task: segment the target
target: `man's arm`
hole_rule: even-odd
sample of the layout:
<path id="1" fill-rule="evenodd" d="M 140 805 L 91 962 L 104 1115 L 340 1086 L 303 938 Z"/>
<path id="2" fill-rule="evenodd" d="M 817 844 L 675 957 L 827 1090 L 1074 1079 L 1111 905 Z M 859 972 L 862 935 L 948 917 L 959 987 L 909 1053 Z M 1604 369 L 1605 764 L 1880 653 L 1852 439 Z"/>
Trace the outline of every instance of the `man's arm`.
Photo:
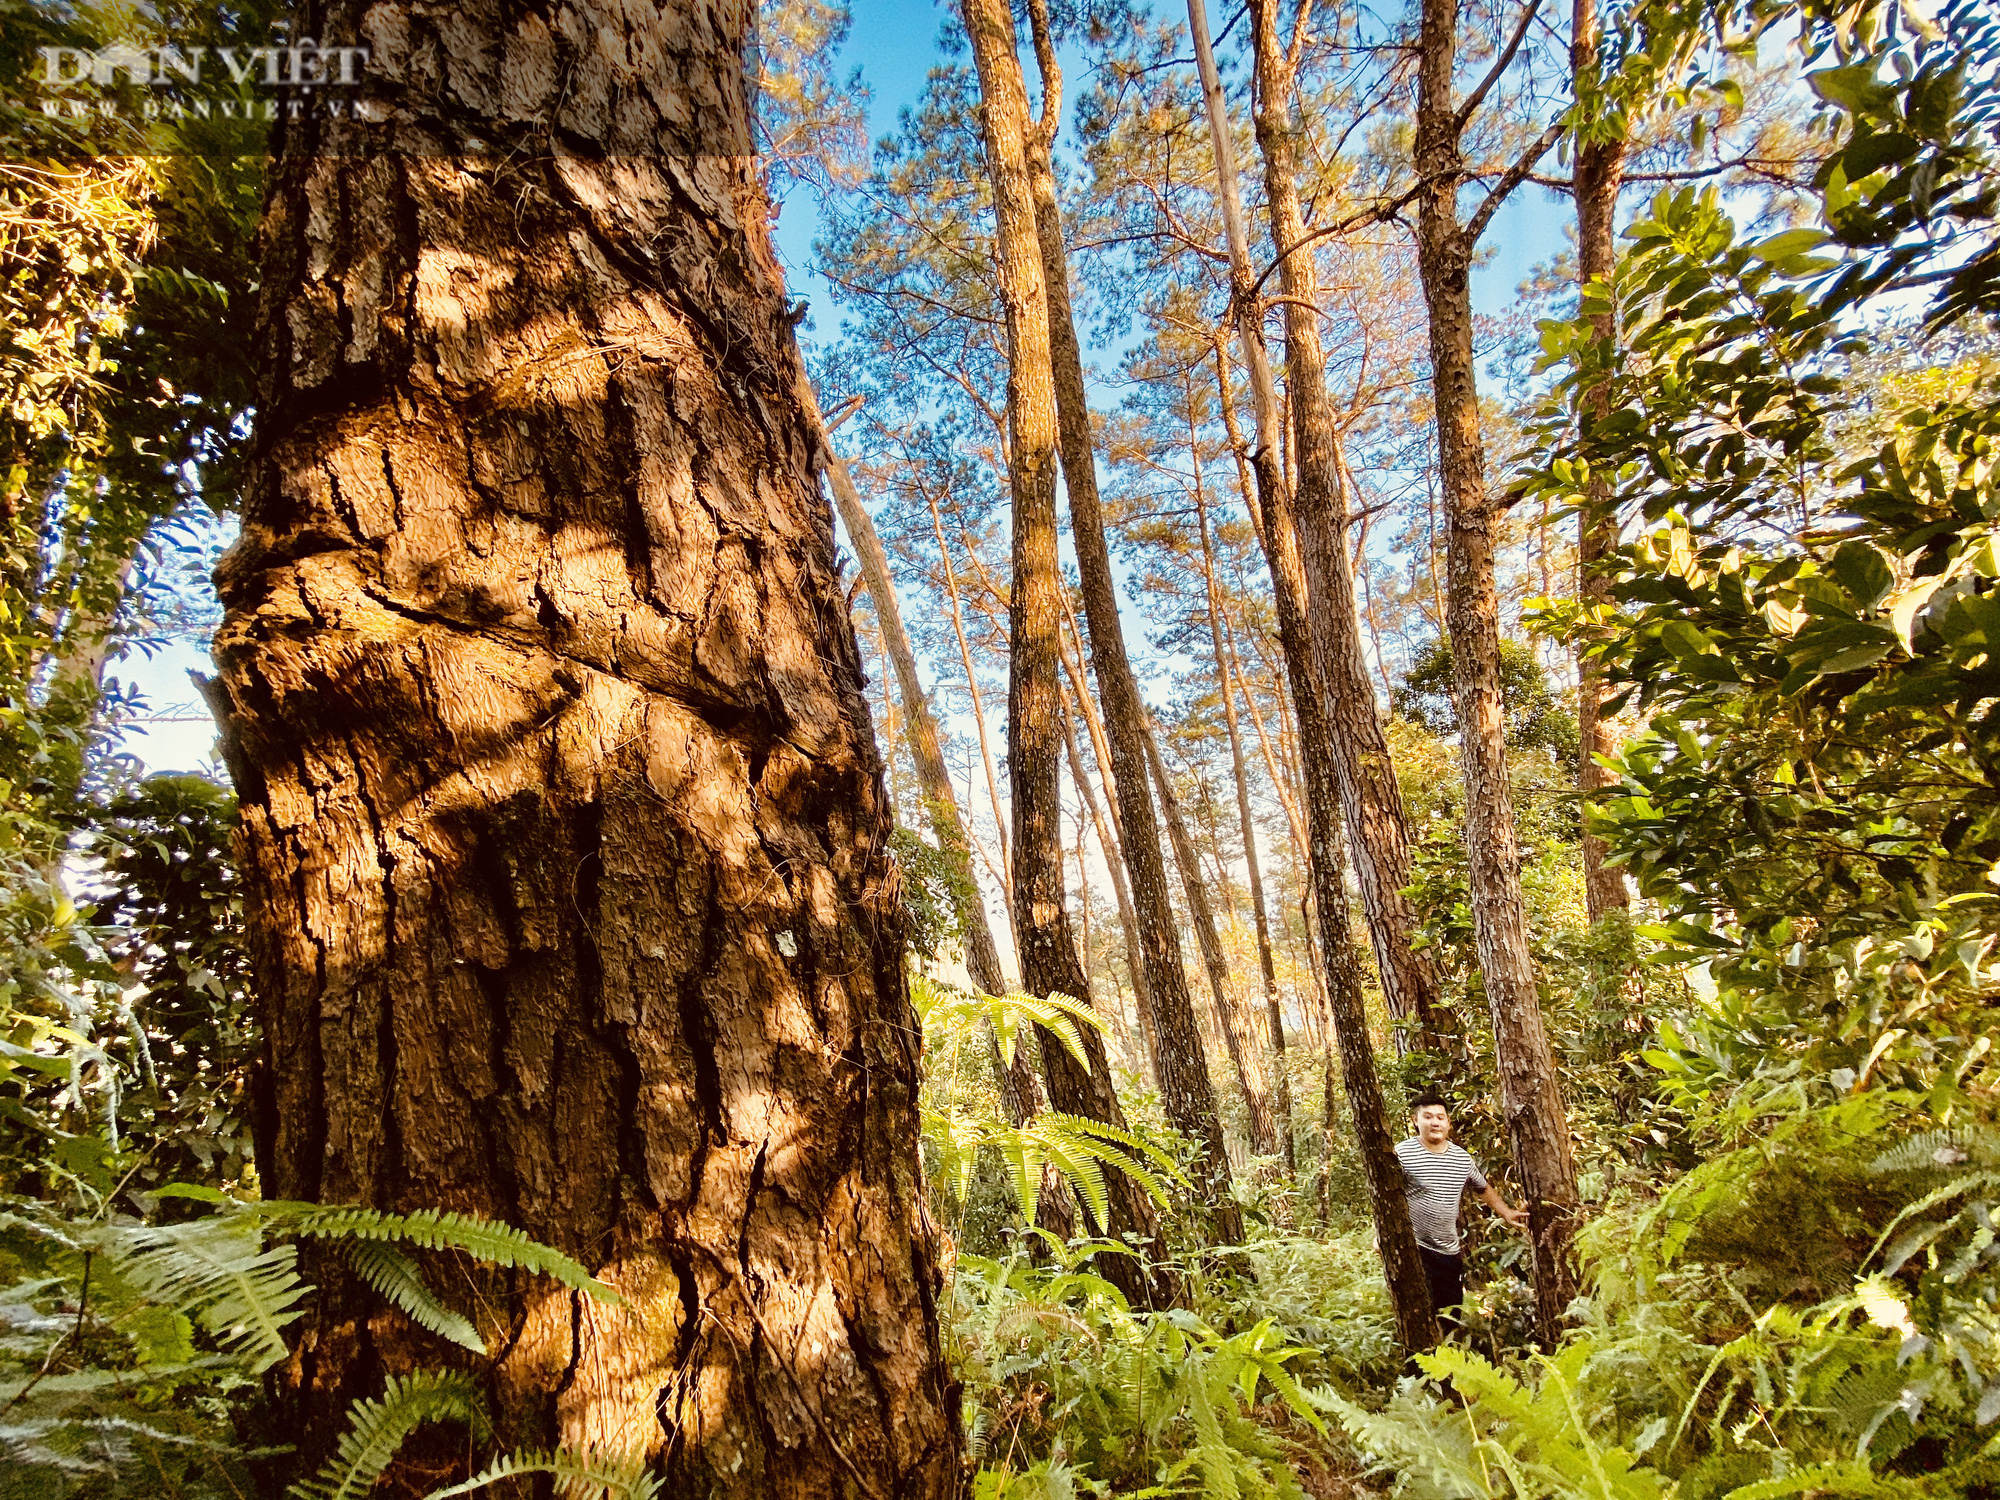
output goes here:
<path id="1" fill-rule="evenodd" d="M 1496 1215 L 1511 1226 L 1520 1229 L 1528 1228 L 1529 1218 L 1526 1209 L 1516 1209 L 1507 1204 L 1503 1197 L 1489 1184 L 1484 1188 L 1481 1199 Z"/>

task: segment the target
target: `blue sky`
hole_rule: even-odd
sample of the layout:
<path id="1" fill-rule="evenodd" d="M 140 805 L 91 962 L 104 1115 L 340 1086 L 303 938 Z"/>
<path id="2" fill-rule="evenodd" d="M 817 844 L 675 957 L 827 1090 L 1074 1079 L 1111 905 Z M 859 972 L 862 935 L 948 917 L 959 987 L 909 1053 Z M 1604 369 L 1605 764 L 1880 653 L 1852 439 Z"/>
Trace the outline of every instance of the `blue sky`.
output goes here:
<path id="1" fill-rule="evenodd" d="M 898 110 L 918 99 L 928 70 L 938 58 L 936 42 L 945 7 L 931 0 L 850 0 L 853 23 L 841 60 L 842 72 L 858 67 L 870 92 L 870 136 L 879 137 L 893 127 Z M 140 686 L 158 713 L 174 719 L 137 728 L 130 747 L 156 769 L 191 768 L 208 759 L 214 732 L 186 676 L 188 670 L 212 671 L 205 647 L 176 644 L 150 660 L 131 657 L 114 668 L 115 674 Z M 1474 274 L 1474 303 L 1481 312 L 1504 312 L 1532 267 L 1561 249 L 1570 214 L 1566 202 L 1529 186 L 1501 211 L 1486 238 L 1493 257 Z M 810 274 L 811 244 L 817 225 L 810 194 L 800 191 L 787 204 L 778 227 L 779 246 L 788 263 L 793 295 L 812 303 L 814 340 L 836 338 L 840 319 L 823 286 Z M 1067 92 L 1072 102 L 1080 91 L 1080 78 L 1073 77 Z"/>
<path id="2" fill-rule="evenodd" d="M 938 60 L 937 37 L 948 6 L 938 0 L 849 0 L 853 26 L 841 57 L 841 72 L 858 67 L 870 93 L 869 118 L 871 137 L 878 138 L 892 129 L 899 109 L 916 102 L 929 69 Z M 1515 301 L 1518 288 L 1535 266 L 1561 251 L 1572 214 L 1566 199 L 1527 184 L 1500 210 L 1482 242 L 1490 257 L 1474 274 L 1474 306 L 1482 313 L 1502 313 Z M 790 268 L 793 295 L 809 300 L 816 323 L 809 336 L 827 341 L 837 334 L 838 318 L 822 285 L 810 274 L 811 244 L 817 220 L 808 193 L 800 192 L 788 201 L 776 236 Z M 1155 0 L 1160 14 L 1182 15 L 1179 0 Z M 1065 94 L 1072 103 L 1080 93 L 1080 81 L 1072 77 Z"/>

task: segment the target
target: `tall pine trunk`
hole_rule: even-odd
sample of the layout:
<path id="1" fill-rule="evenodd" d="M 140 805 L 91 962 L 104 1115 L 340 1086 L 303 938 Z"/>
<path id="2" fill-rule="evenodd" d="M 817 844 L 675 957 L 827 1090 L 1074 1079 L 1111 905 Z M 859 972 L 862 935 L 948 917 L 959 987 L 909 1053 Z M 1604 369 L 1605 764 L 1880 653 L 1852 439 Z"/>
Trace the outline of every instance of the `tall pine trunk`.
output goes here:
<path id="1" fill-rule="evenodd" d="M 829 481 L 881 625 L 885 650 L 893 667 L 904 712 L 904 735 L 917 769 L 928 821 L 938 846 L 954 864 L 959 881 L 958 915 L 964 936 L 966 968 L 975 985 L 987 995 L 1002 996 L 1010 991 L 971 862 L 969 841 L 943 754 L 940 733 L 919 676 L 914 650 L 905 627 L 885 551 L 844 460 L 829 450 L 826 456 Z M 1044 1108 L 1044 1096 L 1026 1047 L 1016 1046 L 1010 1059 L 1002 1053 L 997 1036 L 988 1030 L 989 1051 L 1004 1111 L 1013 1125 L 1025 1124 Z M 1074 1236 L 1075 1224 L 1066 1183 L 1051 1163 L 1045 1164 L 1037 1213 L 1037 1225 L 1061 1240 Z"/>
<path id="2" fill-rule="evenodd" d="M 1225 640 L 1217 591 L 1212 539 L 1199 461 L 1190 433 L 1195 462 L 1194 487 L 1203 580 L 1213 654 L 1231 752 L 1232 775 L 1263 989 L 1275 1079 L 1274 1098 L 1282 1156 L 1288 1177 L 1297 1173 L 1295 1134 L 1283 1013 L 1273 953 L 1247 770 L 1229 652 Z M 1188 395 L 1192 407 L 1192 385 Z"/>
<path id="3" fill-rule="evenodd" d="M 1508 780 L 1494 555 L 1502 514 L 1488 488 L 1478 405 L 1469 273 L 1482 217 L 1462 225 L 1456 200 L 1465 175 L 1460 138 L 1465 122 L 1454 101 L 1457 0 L 1424 0 L 1420 27 L 1415 162 L 1419 178 L 1418 262 L 1429 314 L 1434 400 L 1447 531 L 1446 607 L 1466 801 L 1465 842 L 1478 955 L 1493 1024 L 1502 1106 L 1531 1217 L 1538 1324 L 1544 1339 L 1552 1342 L 1577 1285 L 1572 1250 L 1578 1201 L 1571 1141 L 1553 1054 L 1540 1010 L 1520 885 L 1521 855 Z"/>
<path id="4" fill-rule="evenodd" d="M 1294 503 L 1316 631 L 1326 668 L 1327 715 L 1345 822 L 1383 993 L 1392 1015 L 1406 1025 L 1396 1032 L 1399 1052 L 1414 1042 L 1436 1052 L 1444 1048 L 1451 1021 L 1442 1007 L 1432 969 L 1412 943 L 1416 917 L 1404 890 L 1412 881 L 1408 822 L 1367 665 L 1348 549 L 1347 501 L 1318 325 L 1319 290 L 1314 246 L 1308 239 L 1297 184 L 1303 168 L 1290 121 L 1294 64 L 1278 42 L 1276 0 L 1251 0 L 1256 82 L 1255 134 L 1260 148 L 1286 322 L 1287 385 L 1298 480 Z"/>
<path id="5" fill-rule="evenodd" d="M 1572 176 L 1578 228 L 1578 284 L 1584 293 L 1596 282 L 1609 283 L 1615 261 L 1615 216 L 1628 144 L 1622 130 L 1600 118 L 1578 142 Z M 1613 752 L 1616 747 L 1602 719 L 1601 706 L 1606 697 L 1601 673 L 1587 653 L 1577 655 L 1579 743 L 1577 789 L 1586 803 L 1611 780 L 1596 758 Z M 1601 608 L 1611 601 L 1601 565 L 1616 543 L 1616 523 L 1610 512 L 1609 480 L 1593 477 L 1579 525 L 1578 588 L 1580 601 Z M 1604 842 L 1586 830 L 1581 841 L 1587 912 L 1593 923 L 1609 912 L 1628 908 L 1628 895 L 1622 870 L 1604 865 Z M 1579 99 L 1602 87 L 1598 75 L 1600 24 L 1596 0 L 1574 0 L 1572 54 L 1574 92 Z M 1594 335 L 1606 353 L 1617 336 L 1615 313 L 1608 307 L 1592 316 Z M 1610 415 L 1609 390 L 1598 384 L 1584 398 L 1594 421 Z"/>
<path id="6" fill-rule="evenodd" d="M 960 923 L 965 935 L 965 966 L 974 983 L 990 996 L 1009 993 L 1006 976 L 972 867 L 970 841 L 958 807 L 956 791 L 943 756 L 941 735 L 921 681 L 913 647 L 903 621 L 886 552 L 843 459 L 829 451 L 826 457 L 830 487 L 882 628 L 885 650 L 895 674 L 904 716 L 904 733 L 917 773 L 934 839 L 953 864 L 961 883 Z"/>
<path id="7" fill-rule="evenodd" d="M 1230 1165 L 1182 954 L 1146 763 L 1146 712 L 1129 662 L 1103 520 L 1081 355 L 1069 292 L 1067 262 L 1050 150 L 1059 114 L 1060 80 L 1043 0 L 1028 0 L 1044 89 L 1042 120 L 1027 130 L 1024 141 L 1043 275 L 1062 463 L 1093 671 L 1107 731 L 1122 853 L 1138 925 L 1146 997 L 1151 1006 L 1157 1078 L 1166 1113 L 1178 1131 L 1205 1148 L 1195 1167 L 1204 1209 L 1220 1243 L 1237 1244 L 1243 1239 L 1241 1217 L 1230 1188 Z M 1018 50 L 992 60 L 1020 75 Z"/>
<path id="8" fill-rule="evenodd" d="M 1244 1096 L 1253 1151 L 1262 1156 L 1280 1155 L 1280 1140 L 1254 1024 L 1229 983 L 1228 967 L 1197 849 L 1187 827 L 1150 725 L 1145 746 L 1186 899 L 1188 912 L 1207 973 L 1212 999 L 1223 1040 Z"/>
<path id="9" fill-rule="evenodd" d="M 1235 315 L 1253 395 L 1257 431 L 1250 457 L 1257 490 L 1250 502 L 1265 546 L 1304 768 L 1310 880 L 1322 943 L 1327 996 L 1338 1036 L 1342 1074 L 1368 1184 L 1377 1237 L 1401 1343 L 1409 1350 L 1427 1348 L 1436 1342 L 1438 1329 L 1411 1223 L 1408 1205 L 1366 1021 L 1360 957 L 1353 944 L 1340 851 L 1340 808 L 1324 707 L 1326 674 L 1306 612 L 1308 594 L 1287 481 L 1278 449 L 1281 418 L 1261 334 L 1261 318 L 1253 290 L 1226 110 L 1201 0 L 1189 0 L 1189 15 L 1216 159 L 1220 200 L 1229 242 Z"/>
<path id="10" fill-rule="evenodd" d="M 1057 420 L 1049 351 L 1048 317 L 1026 154 L 1030 119 L 1007 0 L 963 0 L 963 14 L 981 81 L 981 111 L 994 190 L 998 278 L 1008 331 L 1009 478 L 1013 528 L 1008 763 L 1013 820 L 1013 875 L 1016 945 L 1025 989 L 1038 996 L 1061 993 L 1088 1004 L 1089 990 L 1067 911 L 1061 836 L 1060 765 L 1063 712 L 1058 674 L 1061 603 L 1057 551 Z M 1051 1102 L 1061 1111 L 1123 1126 L 1101 1033 L 1086 1027 L 1087 1071 L 1050 1035 L 1040 1037 Z M 1157 1239 L 1157 1214 L 1150 1199 L 1128 1175 L 1111 1173 L 1110 1234 Z M 1151 1301 L 1162 1291 L 1128 1256 L 1104 1256 L 1101 1269 L 1135 1302 Z"/>
<path id="11" fill-rule="evenodd" d="M 218 703 L 242 811 L 239 847 L 262 1038 L 257 1160 L 272 1196 L 408 1211 L 433 1206 L 503 1219 L 581 1259 L 625 1297 L 611 1308 L 512 1273 L 451 1279 L 495 1354 L 486 1377 L 497 1442 L 646 1453 L 674 1492 L 719 1496 L 948 1495 L 960 1480 L 958 1401 L 938 1353 L 937 1255 L 921 1218 L 916 1051 L 887 803 L 816 469 L 823 439 L 809 406 L 752 160 L 743 46 L 751 7 L 517 4 L 505 26 L 386 0 L 339 0 L 310 17 L 325 44 L 376 45 L 362 92 L 412 134 L 391 151 L 343 121 L 286 127 L 263 221 L 262 368 L 241 539 L 219 568 Z M 321 1258 L 319 1296 L 278 1376 L 284 1435 L 308 1465 L 328 1454 L 352 1400 L 409 1368 L 464 1360 Z M 426 1487 L 469 1460 L 463 1433 L 413 1444 Z M 479 142 L 534 142 L 548 119 L 574 154 L 498 153 Z M 647 47 L 600 46 L 638 26 Z"/>

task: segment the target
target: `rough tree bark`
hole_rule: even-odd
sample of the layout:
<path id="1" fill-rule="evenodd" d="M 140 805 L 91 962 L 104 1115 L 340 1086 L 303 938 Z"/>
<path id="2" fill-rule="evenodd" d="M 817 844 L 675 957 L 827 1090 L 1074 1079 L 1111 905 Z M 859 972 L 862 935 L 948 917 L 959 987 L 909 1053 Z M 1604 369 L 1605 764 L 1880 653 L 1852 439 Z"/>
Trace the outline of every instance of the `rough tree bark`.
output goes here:
<path id="1" fill-rule="evenodd" d="M 1326 673 L 1327 716 L 1349 844 L 1385 1000 L 1394 1018 L 1409 1024 L 1395 1033 L 1399 1052 L 1416 1043 L 1432 1051 L 1444 1051 L 1452 1021 L 1443 1009 L 1431 967 L 1411 943 L 1416 917 L 1404 890 L 1411 882 L 1408 822 L 1368 670 L 1348 549 L 1347 501 L 1318 325 L 1319 289 L 1314 249 L 1308 238 L 1298 187 L 1302 166 L 1290 119 L 1296 62 L 1278 42 L 1276 0 L 1250 0 L 1255 64 L 1255 133 L 1260 149 L 1285 319 L 1287 380 L 1297 480 L 1294 508 Z"/>
<path id="2" fill-rule="evenodd" d="M 1420 181 L 1417 243 L 1420 274 L 1428 307 L 1433 389 L 1447 530 L 1446 617 L 1452 651 L 1461 763 L 1467 798 L 1465 836 L 1477 950 L 1493 1023 L 1503 1108 L 1531 1217 L 1538 1322 L 1543 1338 L 1552 1342 L 1577 1285 L 1571 1250 L 1578 1202 L 1570 1136 L 1553 1056 L 1540 1010 L 1520 888 L 1520 851 L 1506 768 L 1494 551 L 1502 513 L 1488 489 L 1477 395 L 1469 272 L 1478 237 L 1503 193 L 1523 176 L 1554 135 L 1546 134 L 1524 154 L 1472 218 L 1461 223 L 1457 197 L 1468 176 L 1460 145 L 1468 114 L 1454 99 L 1457 0 L 1423 0 L 1419 44 L 1415 163 Z"/>
<path id="3" fill-rule="evenodd" d="M 743 46 L 752 8 L 524 1 L 508 10 L 337 0 L 299 18 L 324 43 L 373 49 L 362 92 L 405 133 L 385 146 L 366 124 L 310 119 L 283 131 L 262 234 L 261 376 L 241 539 L 220 566 L 217 704 L 242 811 L 240 845 L 262 1038 L 257 1157 L 267 1191 L 286 1198 L 489 1214 L 579 1257 L 626 1299 L 610 1308 L 510 1273 L 454 1280 L 495 1353 L 486 1374 L 498 1442 L 643 1452 L 675 1493 L 761 1497 L 947 1496 L 960 1481 L 958 1398 L 938 1354 L 937 1253 L 921 1218 L 916 1053 L 884 789 L 815 464 L 821 452 L 753 164 Z M 386 1374 L 455 1357 L 323 1259 L 312 1268 L 322 1292 L 278 1375 L 285 1435 L 308 1465 L 327 1454 L 356 1395 L 377 1393 Z M 468 1457 L 462 1433 L 419 1442 L 426 1489 Z"/>
<path id="4" fill-rule="evenodd" d="M 1310 874 L 1322 941 L 1327 997 L 1338 1035 L 1343 1078 L 1370 1193 L 1371 1208 L 1401 1344 L 1409 1350 L 1429 1348 L 1437 1341 L 1438 1327 L 1410 1220 L 1408 1206 L 1366 1022 L 1359 956 L 1353 944 L 1339 847 L 1341 814 L 1323 705 L 1325 672 L 1306 613 L 1308 594 L 1288 488 L 1277 447 L 1282 422 L 1264 345 L 1242 221 L 1228 116 L 1201 0 L 1189 0 L 1188 11 L 1216 160 L 1220 204 L 1228 237 L 1235 319 L 1253 394 L 1257 438 L 1250 454 L 1257 495 L 1247 498 L 1260 519 L 1303 761 Z"/>
<path id="5" fill-rule="evenodd" d="M 1095 450 L 1080 351 L 1069 292 L 1067 260 L 1050 151 L 1060 111 L 1060 83 L 1044 0 L 1028 0 L 1044 93 L 1041 119 L 1025 131 L 1024 144 L 1039 247 L 1059 429 L 1059 443 L 1093 671 L 1109 740 L 1111 780 L 1119 811 L 1120 844 L 1134 905 L 1157 1052 L 1155 1064 L 1163 1105 L 1176 1130 L 1206 1148 L 1195 1166 L 1203 1208 L 1220 1243 L 1239 1244 L 1243 1237 L 1240 1213 L 1230 1188 L 1230 1166 L 1182 953 L 1146 764 L 1146 713 L 1126 650 L 1095 470 Z M 1021 75 L 1018 50 L 992 55 L 992 66 Z M 983 92 L 988 68 L 980 67 Z"/>
<path id="6" fill-rule="evenodd" d="M 1624 132 L 1600 119 L 1578 144 L 1571 178 L 1578 222 L 1578 279 L 1580 290 L 1610 279 L 1615 262 L 1615 216 L 1628 145 Z M 1589 655 L 1577 653 L 1579 744 L 1577 787 L 1586 803 L 1612 779 L 1596 758 L 1616 750 L 1600 713 L 1605 694 L 1602 677 Z M 1602 608 L 1610 603 L 1608 587 L 1600 566 L 1617 542 L 1608 480 L 1593 478 L 1579 528 L 1577 592 L 1585 604 Z M 1628 909 L 1629 900 L 1623 870 L 1604 865 L 1604 841 L 1586 831 L 1581 841 L 1587 913 L 1593 923 L 1610 911 Z M 1601 27 L 1596 0 L 1573 0 L 1572 67 L 1575 97 L 1581 98 L 1597 84 Z M 1617 337 L 1615 312 L 1608 307 L 1592 317 L 1594 336 L 1607 349 Z M 1610 391 L 1601 384 L 1587 393 L 1586 404 L 1594 419 L 1601 420 L 1610 413 Z"/>
<path id="7" fill-rule="evenodd" d="M 1050 361 L 1048 318 L 1025 151 L 1030 119 L 1007 0 L 963 0 L 963 14 L 981 81 L 981 110 L 995 201 L 998 279 L 1008 330 L 1009 476 L 1013 537 L 1010 631 L 1008 768 L 1013 816 L 1013 878 L 1017 952 L 1025 989 L 1037 996 L 1059 991 L 1087 1004 L 1090 992 L 1067 914 L 1061 838 L 1060 771 L 1062 705 L 1058 672 L 1061 603 L 1057 553 L 1057 419 Z M 1086 1072 L 1051 1035 L 1040 1037 L 1051 1102 L 1065 1112 L 1123 1126 L 1100 1032 L 1083 1028 L 1090 1066 Z M 1157 1214 L 1150 1199 L 1128 1175 L 1111 1175 L 1110 1234 L 1157 1239 Z M 1137 1303 L 1155 1301 L 1165 1290 L 1129 1256 L 1104 1256 L 1101 1271 Z"/>

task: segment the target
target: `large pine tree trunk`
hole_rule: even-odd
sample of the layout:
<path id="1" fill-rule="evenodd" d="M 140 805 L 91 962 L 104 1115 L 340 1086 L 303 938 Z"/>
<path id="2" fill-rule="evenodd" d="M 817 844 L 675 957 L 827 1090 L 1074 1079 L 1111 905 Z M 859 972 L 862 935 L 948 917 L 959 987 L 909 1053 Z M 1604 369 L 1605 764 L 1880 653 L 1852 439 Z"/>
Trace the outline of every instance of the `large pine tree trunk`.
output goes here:
<path id="1" fill-rule="evenodd" d="M 1217 163 L 1219 195 L 1228 236 L 1236 319 L 1253 396 L 1257 430 L 1251 457 L 1256 493 L 1253 501 L 1272 581 L 1304 775 L 1310 878 L 1322 943 L 1327 995 L 1340 1049 L 1342 1074 L 1369 1188 L 1371 1208 L 1400 1340 L 1406 1349 L 1426 1349 L 1436 1342 L 1438 1329 L 1413 1231 L 1367 1024 L 1360 961 L 1350 929 L 1340 845 L 1340 811 L 1325 711 L 1325 673 L 1305 610 L 1309 594 L 1277 438 L 1282 426 L 1252 285 L 1226 108 L 1209 38 L 1203 0 L 1189 0 L 1189 15 Z"/>
<path id="2" fill-rule="evenodd" d="M 1507 773 L 1494 552 L 1502 515 L 1488 490 L 1478 404 L 1469 273 L 1475 245 L 1459 218 L 1456 195 L 1465 175 L 1453 89 L 1457 15 L 1456 0 L 1424 0 L 1419 45 L 1419 93 L 1415 159 L 1424 187 L 1419 196 L 1418 261 L 1429 313 L 1434 400 L 1448 535 L 1446 616 L 1452 650 L 1461 760 L 1467 800 L 1465 834 L 1477 950 L 1492 1018 L 1503 1109 L 1531 1216 L 1538 1321 L 1545 1340 L 1553 1340 L 1577 1285 L 1571 1250 L 1578 1202 L 1571 1142 L 1554 1057 L 1541 1015 L 1520 887 L 1521 856 Z"/>
<path id="3" fill-rule="evenodd" d="M 963 13 L 981 80 L 981 107 L 995 201 L 998 277 L 1008 330 L 1009 477 L 1013 533 L 1008 760 L 1013 822 L 1013 876 L 1016 943 L 1024 987 L 1034 996 L 1062 993 L 1088 1004 L 1089 990 L 1067 911 L 1061 836 L 1060 770 L 1062 702 L 1058 677 L 1061 605 L 1057 550 L 1057 420 L 1049 351 L 1048 318 L 1025 149 L 1030 117 L 1007 0 L 963 0 Z M 1123 1126 L 1100 1032 L 1086 1027 L 1087 1071 L 1050 1035 L 1040 1037 L 1051 1102 L 1061 1111 Z M 1151 1201 L 1129 1176 L 1111 1173 L 1110 1233 L 1157 1239 L 1157 1215 Z M 1135 1302 L 1154 1300 L 1163 1291 L 1128 1256 L 1104 1256 L 1101 1269 Z"/>
<path id="4" fill-rule="evenodd" d="M 1610 279 L 1615 261 L 1615 216 L 1627 149 L 1624 133 L 1600 120 L 1578 145 L 1573 170 L 1573 188 L 1578 224 L 1578 279 L 1580 290 Z M 1602 676 L 1591 658 L 1579 652 L 1577 661 L 1579 738 L 1578 789 L 1586 803 L 1611 780 L 1596 758 L 1616 749 L 1600 713 L 1605 694 Z M 1599 608 L 1610 605 L 1609 588 L 1600 566 L 1616 543 L 1616 524 L 1610 515 L 1609 480 L 1594 478 L 1579 526 L 1578 587 L 1581 601 Z M 1581 840 L 1587 912 L 1593 922 L 1611 911 L 1629 907 L 1623 870 L 1605 865 L 1603 841 L 1587 831 Z M 1573 77 L 1579 98 L 1597 75 L 1600 29 L 1596 0 L 1574 0 L 1572 36 Z M 1592 318 L 1595 337 L 1607 347 L 1616 337 L 1616 315 L 1608 308 Z M 1610 413 L 1610 391 L 1599 384 L 1585 397 L 1593 419 L 1602 420 Z"/>
<path id="5" fill-rule="evenodd" d="M 1383 993 L 1392 1015 L 1415 1030 L 1397 1029 L 1399 1051 L 1415 1042 L 1433 1051 L 1443 1050 L 1448 1025 L 1430 966 L 1412 944 L 1415 916 L 1404 889 L 1412 882 L 1408 822 L 1368 670 L 1347 543 L 1347 502 L 1318 326 L 1319 290 L 1313 244 L 1309 244 L 1297 185 L 1303 168 L 1290 123 L 1294 65 L 1278 42 L 1275 0 L 1251 0 L 1256 76 L 1255 132 L 1263 160 L 1267 199 L 1285 304 L 1287 379 L 1298 481 L 1294 502 L 1312 607 L 1311 616 L 1326 666 L 1327 714 L 1346 827 Z"/>
<path id="6" fill-rule="evenodd" d="M 1109 741 L 1111 782 L 1118 804 L 1120 844 L 1137 921 L 1146 997 L 1151 1006 L 1157 1077 L 1165 1110 L 1178 1131 L 1206 1148 L 1196 1167 L 1203 1205 L 1220 1243 L 1235 1244 L 1242 1240 L 1241 1216 L 1230 1189 L 1230 1168 L 1172 905 L 1146 763 L 1146 713 L 1126 650 L 1096 476 L 1094 444 L 1079 344 L 1069 293 L 1067 262 L 1050 153 L 1051 139 L 1059 114 L 1059 80 L 1043 0 L 1029 0 L 1045 94 L 1041 123 L 1026 130 L 1024 141 L 1046 302 L 1060 449 L 1091 658 Z M 1021 75 L 1018 50 L 992 54 L 991 65 Z"/>
<path id="7" fill-rule="evenodd" d="M 887 805 L 816 468 L 823 439 L 811 414 L 753 166 L 742 50 L 751 7 L 524 3 L 500 14 L 348 0 L 307 17 L 326 44 L 374 46 L 365 89 L 393 98 L 424 150 L 386 151 L 341 125 L 296 126 L 282 142 L 266 207 L 260 325 L 266 351 L 241 539 L 217 572 L 227 614 L 216 644 L 263 1036 L 258 1166 L 273 1197 L 489 1214 L 579 1257 L 626 1298 L 606 1307 L 520 1275 L 453 1278 L 495 1353 L 490 1395 L 499 1442 L 646 1452 L 676 1493 L 721 1496 L 948 1495 L 959 1482 L 957 1401 L 939 1356 L 936 1253 L 921 1220 L 915 1049 Z M 281 1374 L 285 1435 L 308 1463 L 326 1454 L 352 1398 L 451 1353 L 321 1262 L 322 1294 Z M 484 152 L 474 140 L 532 143 L 543 117 L 603 156 Z"/>

